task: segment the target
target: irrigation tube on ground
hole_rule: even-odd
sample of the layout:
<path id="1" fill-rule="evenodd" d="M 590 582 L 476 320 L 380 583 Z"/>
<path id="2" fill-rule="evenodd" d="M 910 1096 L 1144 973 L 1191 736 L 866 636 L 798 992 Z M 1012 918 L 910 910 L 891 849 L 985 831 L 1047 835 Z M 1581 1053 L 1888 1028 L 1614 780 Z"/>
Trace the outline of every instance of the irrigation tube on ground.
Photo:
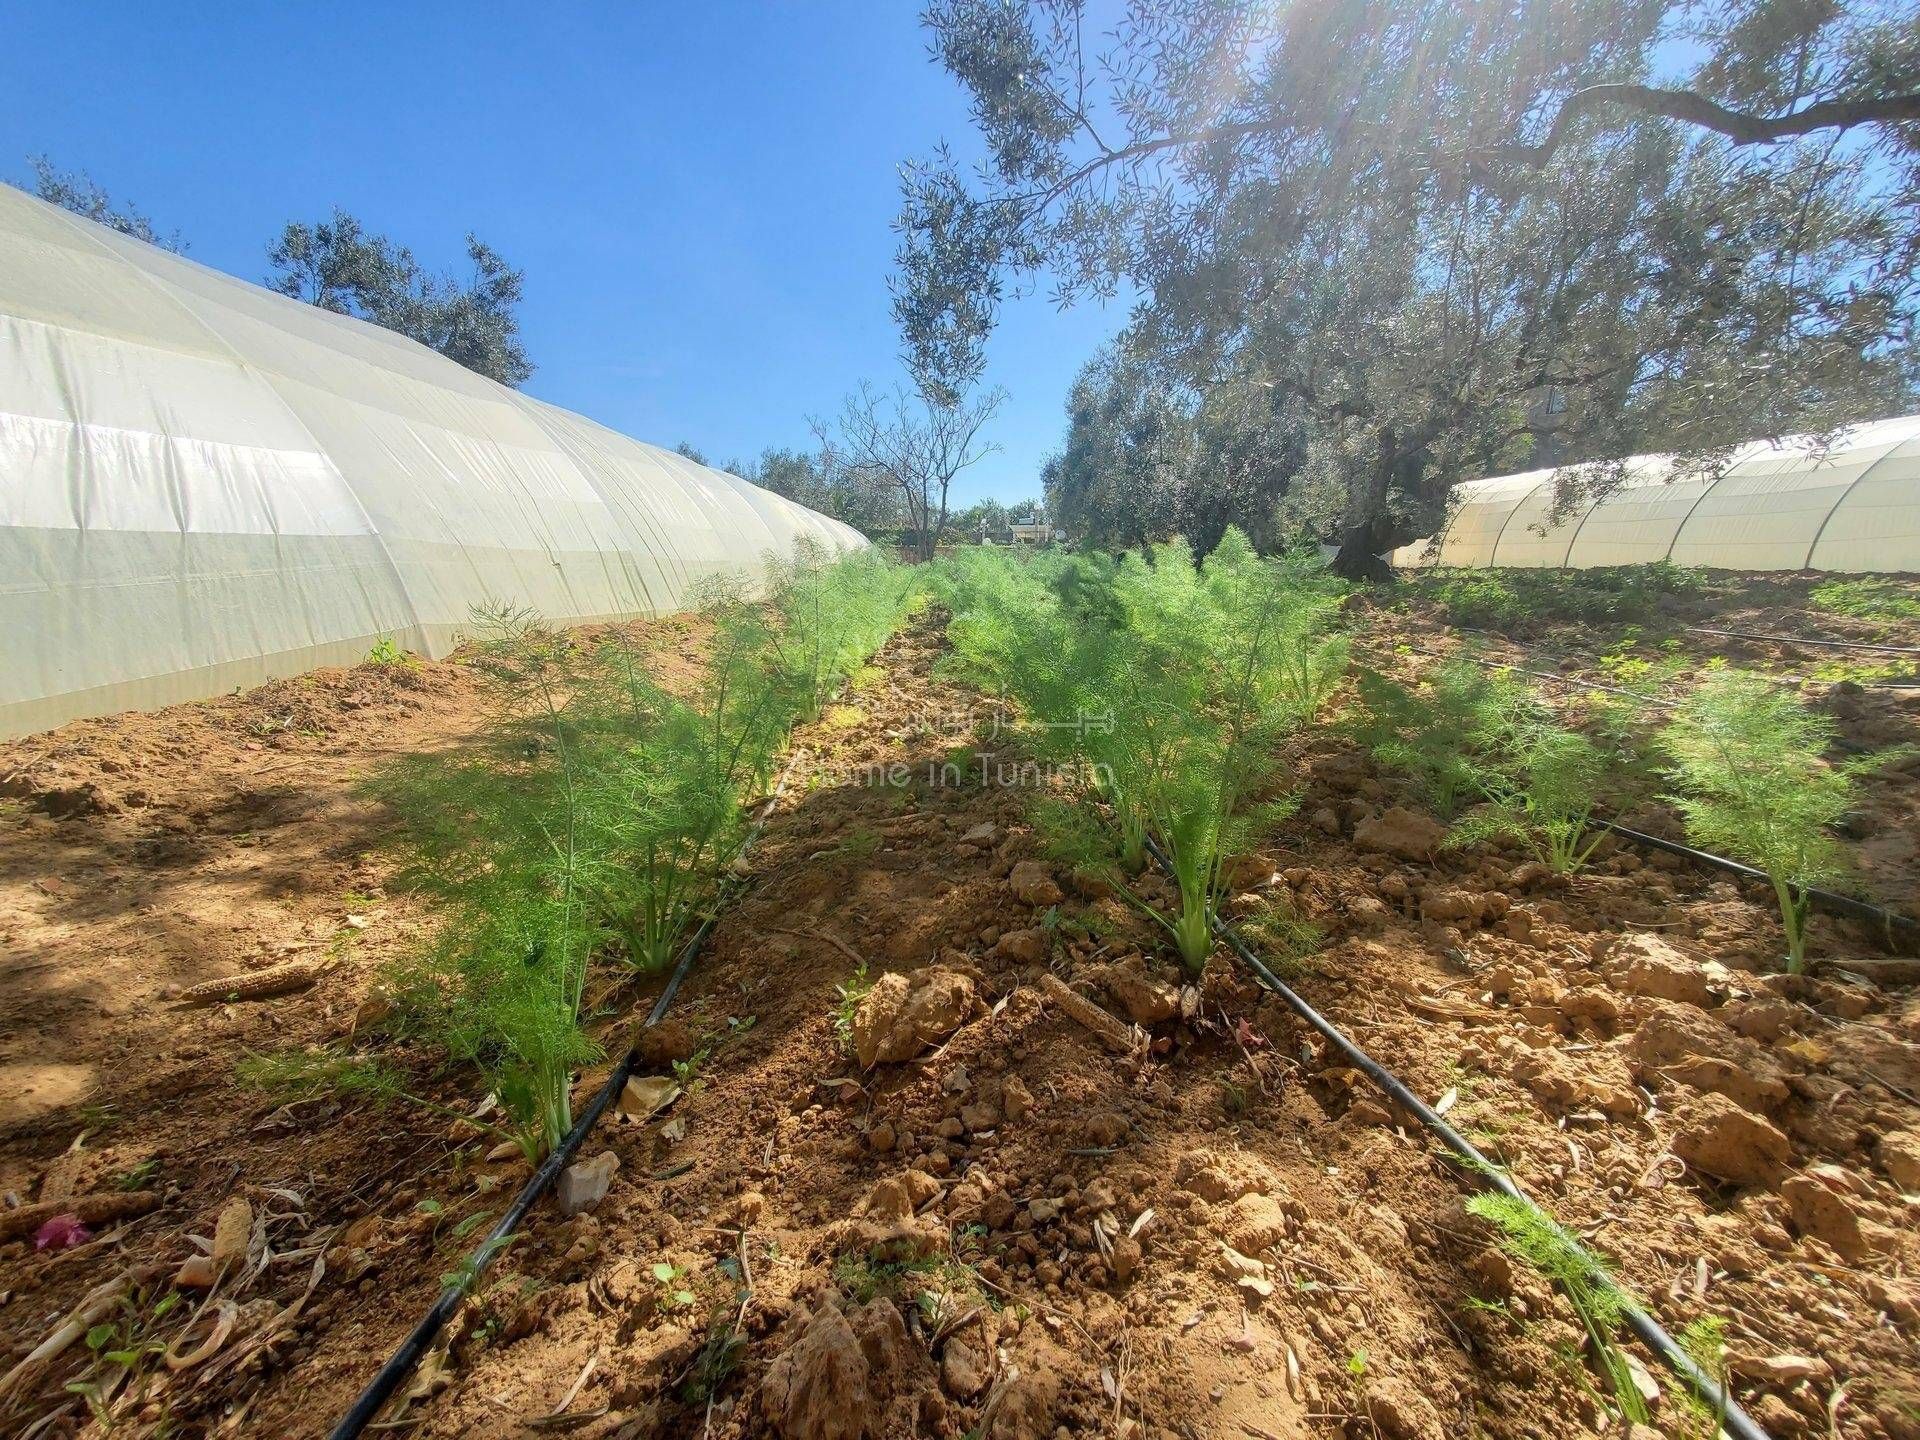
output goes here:
<path id="1" fill-rule="evenodd" d="M 494 1257 L 577 1152 L 587 1136 L 633 1074 L 638 1061 L 638 1034 L 565 1139 L 534 1173 L 459 1272 L 460 1282 L 447 1288 L 396 1349 L 330 1434 L 330 1440 L 356 1440 L 419 1362 Z M 673 971 L 641 1026 L 641 1032 L 658 1024 L 668 1009 L 692 963 L 716 923 L 717 903 L 687 942 Z M 802 751 L 796 750 L 789 758 L 774 792 L 760 809 L 739 851 L 743 856 L 759 836 L 783 792 Z"/>
<path id="2" fill-rule="evenodd" d="M 1527 1207 L 1571 1245 L 1584 1252 L 1585 1247 L 1520 1190 L 1508 1174 L 1493 1163 L 1402 1082 L 1287 986 L 1229 926 L 1210 910 L 1211 926 L 1267 989 L 1276 994 L 1402 1108 L 1412 1114 L 1470 1168 L 1500 1192 Z M 1735 1440 L 1771 1440 L 1710 1374 L 1705 1373 L 1652 1316 L 1624 1296 L 1622 1318 L 1653 1354 L 1697 1393 L 1720 1418 L 1720 1427 Z M 1156 863 L 1171 874 L 1171 866 L 1156 840 L 1149 837 L 1146 844 Z"/>
<path id="3" fill-rule="evenodd" d="M 1642 844 L 1719 868 L 1749 879 L 1769 881 L 1768 873 L 1754 867 L 1598 818 L 1591 818 L 1588 824 Z M 1816 907 L 1831 913 L 1903 930 L 1920 929 L 1920 922 L 1906 915 L 1819 887 L 1801 887 L 1801 893 L 1810 898 Z"/>
<path id="4" fill-rule="evenodd" d="M 1721 637 L 1825 648 L 1858 650 L 1907 655 L 1920 655 L 1920 648 L 1858 641 L 1832 640 L 1795 636 L 1784 636 L 1688 625 L 1687 631 Z"/>

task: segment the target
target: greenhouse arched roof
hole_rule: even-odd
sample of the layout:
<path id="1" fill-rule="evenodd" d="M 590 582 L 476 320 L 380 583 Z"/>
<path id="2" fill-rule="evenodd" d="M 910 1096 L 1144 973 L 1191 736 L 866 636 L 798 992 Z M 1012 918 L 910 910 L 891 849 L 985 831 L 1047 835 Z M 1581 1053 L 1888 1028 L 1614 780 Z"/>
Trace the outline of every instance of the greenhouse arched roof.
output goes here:
<path id="1" fill-rule="evenodd" d="M 835 553 L 867 543 L 852 528 L 743 481 L 509 389 L 392 332 L 295 301 L 114 232 L 0 184 L 0 736 L 40 729 L 72 717 L 198 698 L 325 664 L 356 662 L 383 636 L 429 657 L 446 654 L 476 605 L 505 600 L 567 623 L 672 612 L 709 576 L 756 576 L 768 554 L 788 559 L 804 539 Z"/>
<path id="2" fill-rule="evenodd" d="M 1821 441 L 1803 437 L 1743 444 L 1715 474 L 1698 474 L 1665 455 L 1629 457 L 1621 483 L 1597 500 L 1580 503 L 1560 523 L 1548 524 L 1558 471 L 1551 468 L 1455 485 L 1437 547 L 1423 539 L 1393 552 L 1395 565 L 1591 568 L 1666 560 L 1682 565 L 1754 571 L 1804 569 L 1852 573 L 1920 571 L 1920 415 L 1859 424 Z"/>

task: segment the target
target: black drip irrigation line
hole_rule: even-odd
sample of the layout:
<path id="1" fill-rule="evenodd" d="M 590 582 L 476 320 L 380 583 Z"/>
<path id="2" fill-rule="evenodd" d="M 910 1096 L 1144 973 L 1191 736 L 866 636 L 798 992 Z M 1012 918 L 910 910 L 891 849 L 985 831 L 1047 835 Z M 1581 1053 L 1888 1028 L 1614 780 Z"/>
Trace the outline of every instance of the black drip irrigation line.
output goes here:
<path id="1" fill-rule="evenodd" d="M 383 1365 L 331 1432 L 328 1440 L 357 1440 L 416 1366 L 492 1260 L 573 1157 L 637 1068 L 639 1035 L 660 1023 L 715 923 L 721 906 L 717 900 L 682 950 L 678 962 L 629 1047 L 570 1132 L 521 1189 L 510 1206 L 457 1273 L 457 1283 L 448 1286 Z M 738 854 L 744 855 L 758 837 L 784 791 L 801 751 L 791 755 L 778 783 L 751 826 Z"/>
<path id="2" fill-rule="evenodd" d="M 1408 1087 L 1285 984 L 1211 907 L 1207 915 L 1214 933 L 1226 943 L 1263 986 L 1278 996 L 1298 1015 L 1323 1036 L 1397 1104 L 1413 1115 L 1471 1170 L 1500 1193 L 1525 1206 L 1569 1244 L 1584 1253 L 1585 1247 L 1518 1187 L 1506 1171 L 1492 1162 Z M 1718 1416 L 1720 1429 L 1735 1440 L 1770 1440 L 1769 1436 L 1715 1379 L 1704 1371 L 1656 1320 L 1622 1291 L 1622 1318 L 1636 1336 Z M 1173 869 L 1157 841 L 1149 836 L 1145 845 L 1156 862 L 1171 875 Z"/>
<path id="3" fill-rule="evenodd" d="M 1920 655 L 1920 647 L 1910 647 L 1868 642 L 1820 639 L 1808 637 L 1777 635 L 1694 626 L 1685 626 L 1686 631 L 1726 638 L 1737 638 L 1756 641 L 1839 649 L 1861 650 L 1906 655 Z"/>
<path id="4" fill-rule="evenodd" d="M 1545 681 L 1562 683 L 1618 696 L 1664 709 L 1678 709 L 1678 702 L 1557 672 L 1539 671 L 1475 656 L 1468 657 L 1484 667 L 1506 671 Z"/>
<path id="5" fill-rule="evenodd" d="M 1699 862 L 1750 879 L 1771 883 L 1768 873 L 1752 866 L 1598 818 L 1589 818 L 1589 824 L 1640 844 Z M 1815 907 L 1829 913 L 1882 925 L 1890 929 L 1920 929 L 1920 920 L 1844 895 L 1817 887 L 1794 887 L 1798 892 L 1811 900 Z"/>

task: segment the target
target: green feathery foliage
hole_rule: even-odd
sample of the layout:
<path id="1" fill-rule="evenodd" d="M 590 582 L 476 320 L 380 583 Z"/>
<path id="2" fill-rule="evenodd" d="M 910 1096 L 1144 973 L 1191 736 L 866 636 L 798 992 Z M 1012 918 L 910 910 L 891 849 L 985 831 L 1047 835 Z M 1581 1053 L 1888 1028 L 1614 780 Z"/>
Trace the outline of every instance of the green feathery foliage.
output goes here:
<path id="1" fill-rule="evenodd" d="M 887 639 L 916 601 L 920 583 L 914 573 L 888 561 L 877 547 L 858 551 L 829 562 L 820 547 L 802 540 L 790 562 L 769 562 L 768 600 L 780 623 L 769 630 L 775 657 L 772 671 L 786 688 L 796 720 L 813 720 L 838 686 Z"/>
<path id="2" fill-rule="evenodd" d="M 1558 724 L 1549 708 L 1524 693 L 1499 716 L 1491 734 L 1478 737 L 1484 749 L 1476 783 L 1488 802 L 1456 823 L 1444 841 L 1450 847 L 1464 846 L 1502 835 L 1521 839 L 1554 873 L 1567 874 L 1580 870 L 1605 833 L 1588 826 L 1600 786 L 1608 771 L 1608 753 L 1586 735 Z"/>
<path id="3" fill-rule="evenodd" d="M 1295 807 L 1294 795 L 1270 796 L 1280 739 L 1319 712 L 1346 669 L 1345 640 L 1332 629 L 1344 590 L 1306 555 L 1262 559 L 1239 531 L 1230 528 L 1213 554 L 1200 564 L 1179 539 L 1117 560 L 1049 554 L 1026 560 L 991 551 L 970 552 L 946 566 L 940 592 L 954 613 L 950 629 L 959 668 L 975 681 L 1000 689 L 1019 705 L 1031 747 L 1045 758 L 1070 764 L 1111 813 L 1118 843 L 1101 839 L 1080 818 L 1055 816 L 1053 838 L 1077 863 L 1137 872 L 1151 835 L 1167 855 L 1179 901 L 1170 913 L 1148 904 L 1118 875 L 1117 891 L 1165 924 L 1185 963 L 1198 970 L 1213 946 L 1209 912 L 1225 886 L 1228 861 Z"/>
<path id="4" fill-rule="evenodd" d="M 487 1076 L 530 1157 L 541 1155 L 571 1128 L 571 1071 L 597 1054 L 578 1020 L 590 958 L 605 936 L 586 894 L 608 808 L 596 805 L 588 781 L 591 754 L 608 748 L 594 653 L 524 611 L 501 606 L 480 616 L 473 664 L 488 680 L 496 715 L 485 749 L 468 757 L 409 756 L 375 784 L 402 824 L 403 875 L 438 900 L 445 922 L 430 947 L 401 966 L 395 984 L 454 1056 L 476 1063 Z"/>
<path id="5" fill-rule="evenodd" d="M 1920 621 L 1920 595 L 1898 582 L 1885 579 L 1829 580 L 1810 591 L 1809 602 L 1816 609 L 1861 619 L 1885 621 Z"/>
<path id="6" fill-rule="evenodd" d="M 1529 569 L 1477 570 L 1435 570 L 1416 577 L 1410 584 L 1415 594 L 1438 604 L 1452 624 L 1500 630 L 1531 630 L 1553 620 L 1646 622 L 1659 616 L 1663 597 L 1698 594 L 1706 588 L 1705 572 L 1664 562 L 1577 570 Z"/>
<path id="7" fill-rule="evenodd" d="M 1503 720 L 1519 703 L 1524 690 L 1509 674 L 1489 670 L 1467 659 L 1451 659 L 1434 666 L 1413 689 L 1373 672 L 1363 671 L 1358 678 L 1360 709 L 1350 728 L 1382 768 L 1410 776 L 1426 803 L 1443 819 L 1450 819 L 1483 791 L 1483 765 L 1479 755 L 1503 725 Z"/>
<path id="8" fill-rule="evenodd" d="M 1798 974 L 1805 964 L 1808 886 L 1833 885 L 1850 874 L 1846 853 L 1831 829 L 1855 803 L 1858 776 L 1881 767 L 1907 752 L 1895 751 L 1834 763 L 1825 757 L 1836 735 L 1833 721 L 1807 707 L 1797 695 L 1759 675 L 1730 669 L 1707 675 L 1656 738 L 1678 790 L 1671 798 L 1684 815 L 1690 841 L 1700 848 L 1746 862 L 1766 872 L 1778 899 L 1788 946 L 1787 969 Z"/>
<path id="9" fill-rule="evenodd" d="M 378 1103 L 403 1096 L 405 1087 L 400 1077 L 377 1060 L 325 1051 L 291 1050 L 265 1054 L 247 1054 L 236 1066 L 236 1078 L 243 1084 L 256 1088 L 279 1101 L 295 1101 L 324 1095 L 370 1099 Z"/>
<path id="10" fill-rule="evenodd" d="M 1726 1416 L 1726 1399 L 1730 1382 L 1727 1344 L 1728 1322 L 1721 1316 L 1705 1315 L 1685 1325 L 1678 1335 L 1679 1345 L 1700 1371 L 1719 1385 L 1721 1392 L 1719 1404 L 1711 1406 L 1693 1390 L 1681 1391 L 1685 1440 L 1713 1440 L 1722 1433 Z"/>
<path id="11" fill-rule="evenodd" d="M 912 600 L 914 579 L 870 551 L 828 562 L 813 552 L 772 570 L 770 604 L 752 603 L 739 588 L 711 586 L 702 597 L 712 626 L 707 662 L 691 686 L 670 689 L 658 680 L 621 631 L 589 646 L 522 610 L 502 607 L 480 616 L 472 663 L 489 681 L 497 714 L 487 735 L 471 755 L 409 757 L 381 777 L 375 788 L 400 819 L 404 877 L 436 899 L 445 921 L 435 941 L 400 967 L 396 989 L 448 1049 L 484 1072 L 531 1157 L 543 1153 L 571 1128 L 570 1075 L 598 1053 L 581 1026 L 580 1009 L 589 969 L 609 952 L 643 972 L 665 967 L 697 916 L 715 901 L 721 876 L 747 833 L 741 802 L 764 789 L 791 723 L 816 712 L 828 691 L 891 632 Z"/>
<path id="12" fill-rule="evenodd" d="M 1615 797 L 1638 790 L 1645 782 L 1634 742 L 1639 710 L 1633 702 L 1591 706 L 1585 730 L 1561 724 L 1553 708 L 1517 678 L 1461 658 L 1437 664 L 1413 690 L 1374 674 L 1360 676 L 1361 712 L 1351 725 L 1354 735 L 1384 768 L 1409 775 L 1437 814 L 1450 819 L 1475 801 L 1479 806 L 1454 824 L 1445 844 L 1458 848 L 1501 836 L 1520 839 L 1557 874 L 1580 870 L 1601 838 L 1589 824 L 1603 784 Z"/>
<path id="13" fill-rule="evenodd" d="M 1488 1191 L 1467 1199 L 1467 1211 L 1497 1226 L 1501 1249 L 1535 1269 L 1565 1293 L 1586 1330 L 1596 1360 L 1617 1405 L 1628 1421 L 1646 1425 L 1651 1417 L 1616 1337 L 1629 1299 L 1603 1262 L 1560 1226 L 1530 1204 L 1502 1193 Z"/>
<path id="14" fill-rule="evenodd" d="M 707 599 L 715 622 L 706 665 L 689 693 L 677 696 L 659 683 L 623 643 L 603 648 L 594 684 L 584 685 L 576 698 L 594 724 L 594 743 L 581 747 L 584 832 L 588 842 L 581 883 L 593 914 L 620 938 L 629 965 L 649 973 L 669 966 L 681 937 L 713 899 L 719 877 L 745 837 L 742 797 L 764 788 L 793 715 L 791 694 L 771 663 L 772 636 L 762 611 L 733 594 L 713 593 Z"/>

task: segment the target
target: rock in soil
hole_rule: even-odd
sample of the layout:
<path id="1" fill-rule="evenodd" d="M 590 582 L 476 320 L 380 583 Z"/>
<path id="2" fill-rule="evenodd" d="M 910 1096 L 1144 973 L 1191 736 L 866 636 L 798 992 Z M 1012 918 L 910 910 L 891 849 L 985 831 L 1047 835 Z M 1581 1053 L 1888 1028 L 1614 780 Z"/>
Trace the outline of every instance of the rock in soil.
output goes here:
<path id="1" fill-rule="evenodd" d="M 1886 1248 L 1898 1236 L 1871 1218 L 1861 1192 L 1864 1187 L 1858 1178 L 1838 1165 L 1817 1164 L 1785 1181 L 1780 1188 L 1796 1230 L 1829 1245 L 1846 1260 L 1860 1260 L 1873 1251 Z"/>
<path id="2" fill-rule="evenodd" d="M 844 1315 L 831 1300 L 812 1313 L 802 1311 L 792 1323 L 799 1337 L 771 1363 L 761 1384 L 759 1402 L 773 1432 L 789 1440 L 878 1440 L 882 1435 L 946 1433 L 945 1402 L 938 1396 L 931 1360 L 908 1335 L 898 1309 L 887 1299 L 878 1298 Z"/>
<path id="3" fill-rule="evenodd" d="M 949 1394 L 960 1400 L 969 1399 L 981 1390 L 987 1379 L 987 1364 L 979 1346 L 967 1336 L 955 1336 L 947 1341 L 942 1354 L 941 1365 L 942 1381 Z"/>
<path id="4" fill-rule="evenodd" d="M 576 1162 L 561 1172 L 557 1188 L 557 1199 L 560 1210 L 566 1216 L 576 1216 L 597 1206 L 605 1197 L 620 1163 L 617 1153 L 607 1149 L 588 1160 Z"/>
<path id="5" fill-rule="evenodd" d="M 1037 909 L 1058 904 L 1066 897 L 1046 866 L 1037 861 L 1025 860 L 1014 865 L 1008 876 L 1009 887 L 1018 900 Z"/>
<path id="6" fill-rule="evenodd" d="M 871 1384 L 871 1368 L 845 1316 L 829 1305 L 813 1315 L 795 1342 L 771 1364 L 761 1384 L 761 1404 L 775 1432 L 789 1440 L 865 1440 L 878 1434 L 881 1418 Z"/>
<path id="7" fill-rule="evenodd" d="M 1909 1129 L 1889 1133 L 1879 1141 L 1875 1154 L 1883 1170 L 1903 1191 L 1920 1191 L 1920 1130 Z"/>
<path id="8" fill-rule="evenodd" d="M 1172 1018 L 1179 1011 L 1179 988 L 1151 974 L 1143 957 L 1135 954 L 1098 970 L 1093 978 L 1136 1024 L 1150 1026 Z"/>
<path id="9" fill-rule="evenodd" d="M 1722 1094 L 1704 1093 L 1688 1101 L 1679 1112 L 1680 1127 L 1671 1144 L 1672 1151 L 1692 1169 L 1739 1186 L 1770 1185 L 1783 1173 L 1792 1154 L 1788 1137 L 1767 1119 L 1745 1109 Z"/>
<path id="10" fill-rule="evenodd" d="M 1003 933 L 996 941 L 993 950 L 995 957 L 1017 964 L 1041 964 L 1046 960 L 1048 947 L 1045 932 L 1036 926 Z"/>
<path id="11" fill-rule="evenodd" d="M 960 1027 L 972 1014 L 977 1003 L 973 981 L 963 973 L 931 965 L 909 974 L 890 973 L 877 980 L 858 1006 L 851 1026 L 854 1050 L 863 1067 L 905 1061 Z"/>
<path id="12" fill-rule="evenodd" d="M 1606 948 L 1601 960 L 1614 984 L 1627 993 L 1706 1007 L 1712 1002 L 1707 968 L 1656 934 L 1636 933 L 1620 936 Z"/>
<path id="13" fill-rule="evenodd" d="M 673 1064 L 690 1059 L 696 1048 L 696 1041 L 691 1031 L 684 1022 L 673 1018 L 664 1018 L 657 1024 L 643 1028 L 636 1042 L 640 1068 L 661 1073 L 670 1070 Z"/>
<path id="14" fill-rule="evenodd" d="M 1411 861 L 1428 861 L 1437 850 L 1446 832 L 1444 826 L 1426 816 L 1398 806 L 1389 808 L 1380 815 L 1362 820 L 1354 829 L 1353 846 L 1362 851 L 1387 854 Z"/>

